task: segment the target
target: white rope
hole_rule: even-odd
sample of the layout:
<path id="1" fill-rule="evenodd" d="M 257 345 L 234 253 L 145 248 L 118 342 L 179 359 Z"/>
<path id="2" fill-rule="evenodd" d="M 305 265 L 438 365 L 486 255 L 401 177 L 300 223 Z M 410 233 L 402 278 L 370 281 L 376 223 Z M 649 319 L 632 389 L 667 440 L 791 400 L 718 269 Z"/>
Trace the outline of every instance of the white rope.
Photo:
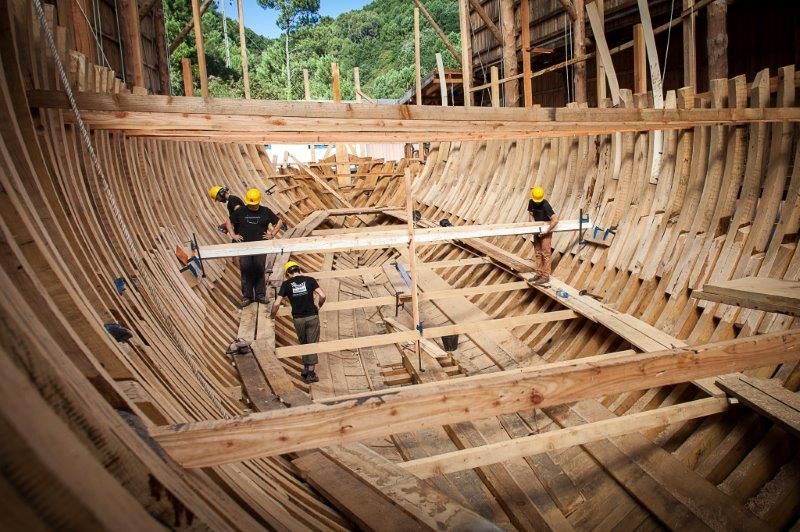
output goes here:
<path id="1" fill-rule="evenodd" d="M 230 416 L 224 407 L 218 394 L 213 391 L 206 377 L 198 367 L 193 354 L 188 353 L 175 328 L 172 320 L 165 313 L 162 307 L 157 304 L 149 272 L 143 265 L 138 253 L 133 239 L 121 213 L 117 200 L 109 184 L 75 100 L 66 72 L 62 63 L 51 31 L 47 23 L 40 0 L 33 0 L 41 28 L 45 35 L 59 75 L 65 91 L 85 148 L 88 154 L 114 217 L 122 233 L 130 254 L 129 258 L 134 262 L 136 270 L 142 277 L 142 282 L 138 284 L 144 287 L 149 294 L 153 303 L 152 307 L 155 311 L 162 325 L 182 356 L 186 361 L 201 387 L 218 409 L 223 417 L 229 420 Z"/>

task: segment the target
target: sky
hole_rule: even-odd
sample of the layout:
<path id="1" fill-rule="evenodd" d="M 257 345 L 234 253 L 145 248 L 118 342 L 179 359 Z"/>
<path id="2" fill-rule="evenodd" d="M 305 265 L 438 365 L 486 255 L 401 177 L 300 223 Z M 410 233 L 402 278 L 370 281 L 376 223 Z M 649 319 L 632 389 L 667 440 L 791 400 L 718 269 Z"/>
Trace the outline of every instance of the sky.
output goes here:
<path id="1" fill-rule="evenodd" d="M 278 14 L 277 10 L 265 10 L 258 5 L 257 0 L 244 0 L 244 16 L 246 26 L 257 33 L 270 38 L 278 37 L 281 33 L 276 24 Z M 320 15 L 334 17 L 343 12 L 361 8 L 372 0 L 320 0 Z M 219 0 L 220 12 L 222 8 L 222 2 L 225 1 L 225 12 L 230 19 L 237 19 L 236 6 L 236 0 Z"/>

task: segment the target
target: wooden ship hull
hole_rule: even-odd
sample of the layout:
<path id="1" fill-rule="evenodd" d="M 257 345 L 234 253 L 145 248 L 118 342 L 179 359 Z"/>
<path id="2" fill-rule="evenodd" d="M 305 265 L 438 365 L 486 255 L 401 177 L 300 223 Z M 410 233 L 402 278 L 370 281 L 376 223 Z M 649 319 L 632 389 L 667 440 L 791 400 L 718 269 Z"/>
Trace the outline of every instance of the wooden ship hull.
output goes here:
<path id="1" fill-rule="evenodd" d="M 181 528 L 224 530 L 465 529 L 685 529 L 745 530 L 796 529 L 800 515 L 800 457 L 796 406 L 800 377 L 796 287 L 800 277 L 800 146 L 796 121 L 749 121 L 664 129 L 660 163 L 653 172 L 655 133 L 648 130 L 434 141 L 425 160 L 410 158 L 396 162 L 354 157 L 309 165 L 276 166 L 256 139 L 151 134 L 102 126 L 102 117 L 86 115 L 99 169 L 87 151 L 74 115 L 62 105 L 42 104 L 36 95 L 62 87 L 43 36 L 23 2 L 10 3 L 3 15 L 0 78 L 1 184 L 0 341 L 3 527 L 134 530 Z M 303 383 L 290 316 L 270 320 L 263 304 L 238 310 L 239 271 L 232 259 L 205 260 L 201 277 L 181 268 L 174 250 L 191 239 L 204 245 L 227 242 L 216 229 L 224 210 L 204 197 L 211 182 L 240 191 L 253 184 L 276 185 L 264 202 L 285 218 L 290 238 L 408 228 L 406 174 L 413 174 L 413 208 L 421 213 L 420 227 L 524 223 L 529 187 L 541 183 L 562 220 L 591 219 L 584 233 L 556 233 L 552 287 L 532 287 L 533 249 L 527 237 L 511 236 L 417 244 L 415 253 L 420 319 L 424 326 L 419 356 L 410 347 L 414 327 L 408 290 L 396 266 L 412 260 L 407 247 L 302 253 L 293 258 L 318 279 L 329 299 L 323 311 L 318 384 Z M 795 110 L 796 71 L 790 67 L 714 83 L 710 92 L 667 94 L 667 108 Z M 107 70 L 63 55 L 81 95 L 129 99 Z M 792 283 L 776 308 L 752 299 L 760 284 L 732 295 L 725 283 L 745 277 Z M 500 392 L 484 404 L 474 390 L 502 385 L 531 394 L 524 409 Z M 288 252 L 269 256 L 271 287 L 281 279 Z M 250 355 L 225 356 L 236 336 L 255 341 Z M 103 326 L 111 322 L 127 326 L 133 338 L 117 343 Z M 646 97 L 623 92 L 623 108 L 647 108 Z M 445 352 L 437 338 L 458 334 L 457 350 Z M 379 418 L 382 400 L 400 410 Z"/>

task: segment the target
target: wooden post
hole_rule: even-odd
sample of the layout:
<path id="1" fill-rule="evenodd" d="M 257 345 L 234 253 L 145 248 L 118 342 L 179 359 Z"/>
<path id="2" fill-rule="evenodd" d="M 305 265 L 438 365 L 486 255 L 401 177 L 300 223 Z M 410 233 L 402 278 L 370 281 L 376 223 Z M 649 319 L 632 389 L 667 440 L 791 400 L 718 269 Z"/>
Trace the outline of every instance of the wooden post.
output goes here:
<path id="1" fill-rule="evenodd" d="M 240 49 L 242 64 L 242 69 L 244 89 L 245 99 L 251 99 L 250 91 L 249 70 L 248 57 L 245 36 L 245 27 L 243 3 L 243 0 L 237 0 L 238 9 L 239 27 Z"/>
<path id="2" fill-rule="evenodd" d="M 697 87 L 695 28 L 695 21 L 696 15 L 694 9 L 695 0 L 683 0 L 682 5 L 684 12 L 688 11 L 691 13 L 682 21 L 683 37 L 683 86 Z"/>
<path id="3" fill-rule="evenodd" d="M 123 48 L 125 52 L 124 56 L 128 81 L 134 86 L 145 87 L 144 69 L 141 42 L 141 33 L 139 19 L 138 5 L 136 0 L 122 0 L 119 12 L 123 28 L 123 32 L 125 41 Z"/>
<path id="4" fill-rule="evenodd" d="M 501 29 L 503 37 L 503 77 L 508 78 L 516 76 L 518 72 L 516 49 L 516 41 L 514 19 L 514 0 L 500 0 L 500 9 Z M 517 79 L 507 81 L 503 84 L 504 94 L 505 107 L 513 107 L 518 105 L 519 95 L 519 84 Z"/>
<path id="5" fill-rule="evenodd" d="M 633 93 L 647 93 L 647 60 L 643 28 L 641 24 L 636 24 L 633 28 L 633 44 L 634 66 L 634 82 Z"/>
<path id="6" fill-rule="evenodd" d="M 447 83 L 446 85 L 445 71 L 442 57 L 440 53 L 436 53 L 437 72 L 438 74 L 440 87 L 441 99 L 441 106 L 448 106 Z"/>
<path id="7" fill-rule="evenodd" d="M 155 28 L 155 44 L 157 51 L 157 56 L 159 77 L 161 88 L 160 93 L 163 95 L 171 95 L 171 86 L 169 68 L 169 57 L 166 50 L 165 17 L 164 16 L 163 3 L 159 1 L 154 5 L 153 16 Z"/>
<path id="8" fill-rule="evenodd" d="M 88 61 L 92 63 L 96 62 L 96 57 L 95 42 L 92 36 L 91 25 L 90 21 L 93 17 L 93 12 L 90 0 L 73 0 L 70 4 L 71 6 L 72 32 L 75 50 L 85 55 Z"/>
<path id="9" fill-rule="evenodd" d="M 533 103 L 531 57 L 530 46 L 531 48 L 530 33 L 530 11 L 529 0 L 520 0 L 521 45 L 523 74 L 523 83 L 524 107 L 532 107 Z"/>
<path id="10" fill-rule="evenodd" d="M 415 73 L 416 105 L 422 105 L 421 68 L 420 34 L 419 8 L 415 7 L 414 10 L 414 33 L 415 55 Z"/>
<path id="11" fill-rule="evenodd" d="M 499 75 L 499 70 L 497 66 L 493 66 L 490 68 L 491 84 L 491 99 L 492 107 L 500 107 L 500 98 Z"/>
<path id="12" fill-rule="evenodd" d="M 416 260 L 415 231 L 413 213 L 413 198 L 411 168 L 406 167 L 404 173 L 404 181 L 406 189 L 406 212 L 408 228 L 409 248 L 409 273 L 411 280 L 412 316 L 414 328 L 419 331 L 421 323 L 420 322 L 417 280 L 416 269 Z M 418 337 L 415 341 L 415 354 L 419 361 L 420 351 L 420 342 Z"/>
<path id="13" fill-rule="evenodd" d="M 341 102 L 341 83 L 340 76 L 339 67 L 338 63 L 333 62 L 335 63 L 331 63 L 332 85 L 332 98 L 334 102 Z"/>
<path id="14" fill-rule="evenodd" d="M 576 60 L 585 57 L 585 41 L 586 37 L 585 26 L 584 0 L 574 0 L 574 4 L 577 17 L 575 20 L 573 33 L 574 37 L 574 51 Z M 587 100 L 586 77 L 586 62 L 581 60 L 574 65 L 575 102 L 584 104 Z"/>
<path id="15" fill-rule="evenodd" d="M 727 56 L 728 38 L 726 26 L 727 4 L 727 0 L 714 0 L 707 8 L 707 40 L 708 62 L 708 72 L 709 80 L 728 78 L 728 60 Z"/>
<path id="16" fill-rule="evenodd" d="M 461 58 L 457 50 L 449 40 L 446 35 L 437 24 L 420 0 L 414 0 L 415 4 L 428 21 L 454 58 L 460 63 L 461 62 Z"/>
<path id="17" fill-rule="evenodd" d="M 597 106 L 599 107 L 601 101 L 605 100 L 607 96 L 605 67 L 599 53 L 595 53 L 596 75 L 596 88 Z M 604 0 L 595 0 L 594 4 L 597 10 L 600 27 L 604 27 Z M 595 49 L 598 50 L 596 31 L 593 28 L 593 33 L 595 36 Z M 589 10 L 587 5 L 587 15 Z"/>
<path id="18" fill-rule="evenodd" d="M 169 49 L 170 56 L 185 39 L 194 26 L 194 18 L 186 23 L 184 27 L 175 39 L 171 42 Z M 200 8 L 200 17 L 204 16 L 203 15 L 212 4 L 214 0 L 205 0 L 205 1 Z"/>
<path id="19" fill-rule="evenodd" d="M 594 35 L 597 52 L 597 59 L 598 63 L 602 64 L 604 77 L 607 78 L 611 93 L 612 102 L 615 107 L 619 105 L 620 101 L 620 91 L 612 59 L 605 36 L 603 26 L 597 4 L 597 2 L 591 2 L 586 5 L 587 13 L 592 29 Z M 603 80 L 603 91 L 605 94 L 605 80 Z"/>
<path id="20" fill-rule="evenodd" d="M 471 90 L 472 84 L 472 51 L 469 7 L 467 4 L 468 0 L 459 0 L 459 21 L 460 19 L 462 79 L 464 98 L 464 107 L 471 107 L 473 102 L 473 94 Z"/>
<path id="21" fill-rule="evenodd" d="M 361 104 L 361 72 L 358 67 L 353 67 L 353 90 L 356 94 L 356 101 Z"/>
<path id="22" fill-rule="evenodd" d="M 311 100 L 311 93 L 310 88 L 309 73 L 307 69 L 303 69 L 303 73 L 304 95 L 304 99 L 307 101 Z"/>
<path id="23" fill-rule="evenodd" d="M 208 98 L 208 83 L 205 54 L 203 41 L 200 10 L 198 0 L 192 0 L 192 6 L 194 29 L 198 64 L 201 89 L 201 94 L 203 98 Z"/>
<path id="24" fill-rule="evenodd" d="M 182 73 L 183 82 L 184 90 L 184 95 L 189 97 L 194 96 L 193 89 L 193 84 L 191 66 L 191 61 L 187 58 L 181 59 Z"/>

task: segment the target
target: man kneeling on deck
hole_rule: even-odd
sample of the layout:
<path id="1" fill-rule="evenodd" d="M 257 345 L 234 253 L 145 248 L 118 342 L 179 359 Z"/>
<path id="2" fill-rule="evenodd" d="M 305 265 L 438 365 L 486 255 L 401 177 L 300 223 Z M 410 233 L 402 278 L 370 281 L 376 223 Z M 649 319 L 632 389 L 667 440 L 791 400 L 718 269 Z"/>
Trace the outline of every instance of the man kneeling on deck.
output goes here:
<path id="1" fill-rule="evenodd" d="M 542 222 L 549 222 L 549 225 L 539 234 L 533 234 L 533 242 L 537 263 L 536 275 L 533 279 L 533 283 L 539 285 L 548 285 L 551 271 L 551 257 L 552 231 L 558 222 L 558 218 L 550 204 L 545 198 L 544 189 L 540 186 L 536 186 L 531 189 L 531 198 L 528 204 L 529 217 L 531 221 Z"/>
<path id="2" fill-rule="evenodd" d="M 271 318 L 275 319 L 285 297 L 289 300 L 291 306 L 294 325 L 300 344 L 309 344 L 318 342 L 320 334 L 320 324 L 317 310 L 322 307 L 326 299 L 326 295 L 320 287 L 316 279 L 302 274 L 299 265 L 291 260 L 285 264 L 284 269 L 287 279 L 282 283 L 271 311 Z M 307 384 L 319 381 L 314 368 L 318 362 L 318 354 L 302 355 L 304 368 L 301 376 Z M 314 301 L 315 292 L 318 296 L 318 306 Z"/>
<path id="3" fill-rule="evenodd" d="M 280 228 L 279 219 L 273 211 L 266 207 L 260 205 L 261 193 L 258 189 L 252 188 L 246 192 L 244 201 L 245 207 L 240 207 L 233 211 L 230 217 L 230 223 L 235 230 L 231 237 L 234 242 L 251 242 L 274 238 Z M 266 255 L 257 255 L 241 256 L 240 261 L 240 267 L 242 294 L 241 308 L 250 305 L 254 300 L 262 304 L 267 304 L 265 271 Z M 268 231 L 272 224 L 272 232 Z"/>

